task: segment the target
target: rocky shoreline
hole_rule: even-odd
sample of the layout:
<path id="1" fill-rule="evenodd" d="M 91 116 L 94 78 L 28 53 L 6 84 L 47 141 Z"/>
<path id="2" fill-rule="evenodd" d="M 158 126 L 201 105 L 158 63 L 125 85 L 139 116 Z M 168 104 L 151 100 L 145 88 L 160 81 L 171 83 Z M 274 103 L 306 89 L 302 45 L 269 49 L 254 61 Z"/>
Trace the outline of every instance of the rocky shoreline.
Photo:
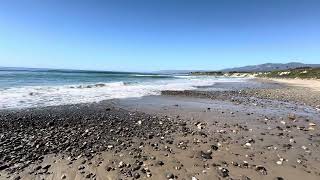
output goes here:
<path id="1" fill-rule="evenodd" d="M 146 139 L 163 138 L 163 141 L 171 141 L 170 135 L 180 132 L 188 133 L 189 129 L 185 127 L 184 121 L 174 121 L 169 118 L 163 117 L 157 117 L 138 112 L 129 112 L 124 110 L 102 106 L 98 104 L 85 104 L 83 105 L 74 105 L 22 110 L 18 112 L 4 111 L 0 113 L 0 123 L 1 127 L 0 140 L 0 156 L 1 160 L 0 165 L 0 170 L 4 170 L 11 174 L 18 173 L 22 171 L 31 164 L 36 164 L 41 163 L 45 155 L 52 154 L 65 154 L 71 161 L 75 160 L 79 157 L 83 157 L 89 160 L 98 153 L 104 151 L 119 152 L 131 149 L 133 156 L 141 156 L 138 149 L 132 149 L 133 138 L 141 140 L 141 146 Z M 42 167 L 42 170 L 48 170 L 51 165 L 46 167 Z M 36 173 L 41 168 L 37 167 L 32 173 Z"/>
<path id="2" fill-rule="evenodd" d="M 277 97 L 266 91 L 275 92 L 276 88 L 250 89 L 216 91 L 167 91 L 162 94 L 166 96 L 151 97 L 147 100 L 123 100 L 129 108 L 125 108 L 123 103 L 114 101 L 86 104 L 81 104 L 17 110 L 0 111 L 0 179 L 154 179 L 242 179 L 320 179 L 320 144 L 319 115 L 315 105 L 320 101 L 315 97 L 311 101 L 298 89 L 289 89 L 305 99 L 291 99 L 286 96 Z M 278 111 L 272 110 L 281 107 Z M 265 96 L 262 91 L 270 96 Z"/>
<path id="3" fill-rule="evenodd" d="M 175 96 L 184 96 L 191 97 L 204 98 L 224 100 L 236 101 L 240 103 L 243 102 L 247 102 L 254 98 L 268 100 L 273 100 L 285 102 L 292 102 L 297 104 L 301 104 L 311 106 L 320 109 L 320 97 L 318 91 L 313 91 L 308 88 L 300 87 L 295 87 L 280 85 L 269 80 L 259 79 L 255 79 L 251 81 L 257 81 L 263 84 L 267 84 L 269 85 L 259 87 L 243 88 L 238 89 L 236 86 L 231 89 L 215 91 L 198 90 L 174 91 L 162 91 L 162 95 Z"/>

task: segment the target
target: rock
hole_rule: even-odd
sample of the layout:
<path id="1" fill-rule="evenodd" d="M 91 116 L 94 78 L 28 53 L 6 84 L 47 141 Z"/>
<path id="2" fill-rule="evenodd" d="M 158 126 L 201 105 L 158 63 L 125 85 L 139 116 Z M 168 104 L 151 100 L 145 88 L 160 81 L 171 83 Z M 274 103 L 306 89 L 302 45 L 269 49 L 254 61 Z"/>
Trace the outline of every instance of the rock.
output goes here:
<path id="1" fill-rule="evenodd" d="M 292 143 L 296 143 L 296 141 L 295 140 L 291 138 L 290 140 L 289 138 L 289 142 Z"/>
<path id="2" fill-rule="evenodd" d="M 126 164 L 122 161 L 120 161 L 118 165 L 119 168 L 123 168 L 125 165 Z"/>
<path id="3" fill-rule="evenodd" d="M 280 177 L 276 177 L 275 180 L 284 180 L 284 178 Z"/>
<path id="4" fill-rule="evenodd" d="M 135 179 L 139 179 L 140 178 L 140 174 L 137 172 L 136 171 L 133 175 L 133 176 Z"/>
<path id="5" fill-rule="evenodd" d="M 139 165 L 133 165 L 132 170 L 132 171 L 136 171 L 140 169 L 142 167 Z"/>
<path id="6" fill-rule="evenodd" d="M 62 175 L 61 178 L 62 179 L 66 179 L 66 175 Z"/>
<path id="7" fill-rule="evenodd" d="M 92 177 L 92 175 L 94 174 L 90 173 L 86 175 L 85 178 L 89 178 L 88 179 Z"/>
<path id="8" fill-rule="evenodd" d="M 174 178 L 174 174 L 170 173 L 167 173 L 166 176 L 167 179 L 173 179 Z"/>
<path id="9" fill-rule="evenodd" d="M 13 178 L 13 180 L 20 180 L 22 178 L 19 176 L 15 176 L 17 177 Z"/>
<path id="10" fill-rule="evenodd" d="M 244 147 L 249 148 L 251 147 L 251 143 L 248 143 L 248 142 L 244 144 Z"/>
<path id="11" fill-rule="evenodd" d="M 284 160 L 283 158 L 280 158 L 279 161 L 275 162 L 277 163 L 275 164 L 282 165 Z"/>
<path id="12" fill-rule="evenodd" d="M 316 126 L 316 124 L 314 123 L 309 123 L 309 126 Z"/>
<path id="13" fill-rule="evenodd" d="M 78 167 L 78 170 L 82 170 L 85 169 L 85 166 L 82 165 Z"/>
<path id="14" fill-rule="evenodd" d="M 242 166 L 243 167 L 248 168 L 249 167 L 249 163 L 247 161 L 243 161 Z"/>
<path id="15" fill-rule="evenodd" d="M 200 128 L 200 130 L 205 128 L 205 124 L 200 122 L 198 122 L 194 124 L 196 125 L 199 130 Z"/>
<path id="16" fill-rule="evenodd" d="M 247 143 L 255 143 L 255 140 L 251 138 L 247 140 Z"/>
<path id="17" fill-rule="evenodd" d="M 265 167 L 261 166 L 256 166 L 255 170 L 259 172 L 263 175 L 267 175 L 267 169 Z"/>
<path id="18" fill-rule="evenodd" d="M 301 159 L 297 159 L 297 163 L 301 164 L 302 162 L 302 160 Z"/>
<path id="19" fill-rule="evenodd" d="M 218 149 L 218 146 L 214 145 L 211 145 L 211 149 L 215 151 L 219 150 Z"/>
<path id="20" fill-rule="evenodd" d="M 241 177 L 241 180 L 252 180 L 250 178 L 244 175 Z"/>
<path id="21" fill-rule="evenodd" d="M 163 161 L 157 161 L 156 164 L 160 166 L 164 165 Z"/>
<path id="22" fill-rule="evenodd" d="M 47 123 L 47 126 L 50 127 L 54 126 L 54 122 L 52 121 L 51 121 Z"/>
<path id="23" fill-rule="evenodd" d="M 154 135 L 153 134 L 149 134 L 148 137 L 148 139 L 153 139 Z"/>
<path id="24" fill-rule="evenodd" d="M 41 169 L 43 167 L 39 166 L 36 166 L 38 167 L 34 168 L 34 171 L 37 171 Z"/>
<path id="25" fill-rule="evenodd" d="M 293 120 L 297 119 L 296 118 L 296 115 L 292 113 L 288 114 L 288 119 Z"/>
<path id="26" fill-rule="evenodd" d="M 219 167 L 218 170 L 218 175 L 222 177 L 228 177 L 229 175 L 229 170 L 225 168 Z"/>
<path id="27" fill-rule="evenodd" d="M 185 122 L 179 122 L 179 125 L 182 126 L 186 126 L 188 124 Z"/>
<path id="28" fill-rule="evenodd" d="M 84 160 L 80 163 L 83 164 L 84 164 L 88 161 Z"/>
<path id="29" fill-rule="evenodd" d="M 0 171 L 3 170 L 4 170 L 10 167 L 8 164 L 2 164 L 4 165 L 0 165 Z"/>
<path id="30" fill-rule="evenodd" d="M 42 168 L 43 169 L 48 170 L 51 166 L 52 165 L 47 165 Z"/>
<path id="31" fill-rule="evenodd" d="M 212 155 L 211 157 L 212 153 L 213 152 L 206 152 L 200 151 L 200 157 L 204 159 L 212 159 Z"/>
<path id="32" fill-rule="evenodd" d="M 311 126 L 307 128 L 309 129 L 307 130 L 311 131 L 315 130 L 315 128 Z"/>
<path id="33" fill-rule="evenodd" d="M 106 171 L 108 171 L 108 172 L 112 170 L 113 170 L 113 168 L 109 166 L 107 168 L 106 166 Z"/>
<path id="34" fill-rule="evenodd" d="M 152 173 L 150 172 L 146 172 L 148 178 L 152 176 Z"/>
<path id="35" fill-rule="evenodd" d="M 239 165 L 239 163 L 235 162 L 231 162 L 232 165 L 236 167 L 240 166 Z"/>

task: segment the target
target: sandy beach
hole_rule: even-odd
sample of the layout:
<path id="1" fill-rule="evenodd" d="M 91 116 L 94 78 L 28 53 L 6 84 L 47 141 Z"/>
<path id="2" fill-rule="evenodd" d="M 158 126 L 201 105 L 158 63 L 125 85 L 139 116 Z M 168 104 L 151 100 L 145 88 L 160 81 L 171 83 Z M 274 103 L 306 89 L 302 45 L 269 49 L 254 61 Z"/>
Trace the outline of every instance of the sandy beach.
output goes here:
<path id="1" fill-rule="evenodd" d="M 320 116 L 320 95 L 318 91 L 305 87 L 288 86 L 281 81 L 249 80 L 247 84 L 239 83 L 220 83 L 215 86 L 220 90 L 213 91 L 208 87 L 203 87 L 195 91 L 164 91 L 161 96 L 147 96 L 140 98 L 118 99 L 95 103 L 1 111 L 0 116 L 1 129 L 0 138 L 0 179 L 115 179 L 183 179 L 187 180 L 226 179 L 239 179 L 243 180 L 254 179 L 288 179 L 292 180 L 305 179 L 315 180 L 320 178 L 320 132 L 319 128 Z"/>
<path id="2" fill-rule="evenodd" d="M 287 84 L 293 86 L 304 87 L 309 88 L 315 91 L 320 91 L 320 80 L 312 79 L 270 79 L 273 81 Z"/>
<path id="3" fill-rule="evenodd" d="M 0 180 L 320 180 L 320 63 L 319 59 L 320 45 L 320 0 L 202 0 L 100 0 L 96 1 L 82 0 L 3 0 L 0 5 Z"/>

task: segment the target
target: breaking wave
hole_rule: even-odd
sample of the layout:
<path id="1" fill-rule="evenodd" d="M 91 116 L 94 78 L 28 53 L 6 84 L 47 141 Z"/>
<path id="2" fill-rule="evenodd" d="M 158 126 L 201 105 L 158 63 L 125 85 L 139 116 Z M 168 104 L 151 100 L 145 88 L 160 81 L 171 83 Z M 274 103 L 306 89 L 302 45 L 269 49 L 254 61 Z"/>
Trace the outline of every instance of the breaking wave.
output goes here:
<path id="1" fill-rule="evenodd" d="M 45 106 L 61 105 L 81 103 L 98 102 L 103 100 L 121 98 L 129 98 L 146 96 L 151 95 L 160 95 L 162 90 L 192 90 L 202 86 L 208 86 L 221 81 L 239 81 L 239 79 L 219 79 L 211 77 L 190 77 L 182 76 L 179 78 L 163 79 L 151 81 L 129 82 L 120 81 L 116 82 L 85 84 L 64 85 L 38 86 L 29 86 L 5 88 L 0 89 L 0 109 L 23 108 Z"/>

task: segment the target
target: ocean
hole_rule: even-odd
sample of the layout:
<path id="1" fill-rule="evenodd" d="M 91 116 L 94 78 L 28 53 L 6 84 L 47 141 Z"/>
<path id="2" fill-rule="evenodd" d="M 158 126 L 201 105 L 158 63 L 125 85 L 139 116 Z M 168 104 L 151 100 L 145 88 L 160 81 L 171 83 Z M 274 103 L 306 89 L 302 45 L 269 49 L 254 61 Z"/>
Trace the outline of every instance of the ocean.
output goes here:
<path id="1" fill-rule="evenodd" d="M 243 81 L 243 79 L 235 78 L 219 78 L 207 76 L 191 76 L 187 74 L 165 74 L 143 73 L 114 72 L 94 71 L 62 70 L 17 70 L 11 69 L 9 70 L 0 70 L 0 109 L 16 109 L 60 105 L 83 103 L 98 102 L 103 100 L 121 98 L 134 98 L 151 95 L 160 95 L 162 90 L 194 90 L 202 86 L 214 86 L 215 82 L 238 81 Z"/>

